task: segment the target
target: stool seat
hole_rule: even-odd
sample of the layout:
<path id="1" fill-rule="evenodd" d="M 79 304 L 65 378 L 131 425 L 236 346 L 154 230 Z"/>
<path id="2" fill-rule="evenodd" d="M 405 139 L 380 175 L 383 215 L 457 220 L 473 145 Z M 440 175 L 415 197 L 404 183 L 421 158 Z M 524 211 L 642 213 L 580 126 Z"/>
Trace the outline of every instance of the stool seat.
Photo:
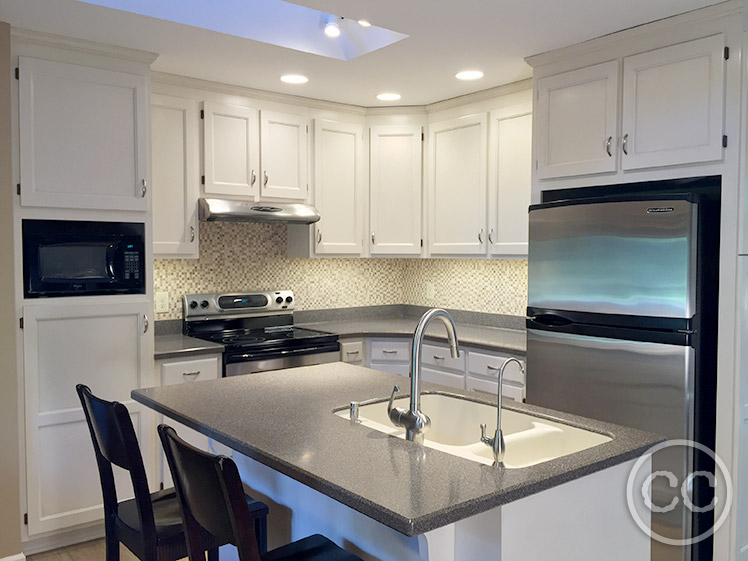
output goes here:
<path id="1" fill-rule="evenodd" d="M 261 561 L 361 561 L 359 557 L 347 552 L 322 535 L 315 534 L 275 549 L 261 556 Z"/>

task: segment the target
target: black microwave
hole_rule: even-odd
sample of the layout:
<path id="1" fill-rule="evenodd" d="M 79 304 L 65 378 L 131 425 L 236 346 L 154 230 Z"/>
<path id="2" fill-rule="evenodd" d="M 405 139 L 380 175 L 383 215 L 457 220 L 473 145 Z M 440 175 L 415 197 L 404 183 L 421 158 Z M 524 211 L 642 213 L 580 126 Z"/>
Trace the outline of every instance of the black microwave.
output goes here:
<path id="1" fill-rule="evenodd" d="M 143 223 L 103 222 L 23 219 L 22 226 L 24 285 L 24 297 L 29 298 L 98 295 L 145 294 L 145 244 Z"/>

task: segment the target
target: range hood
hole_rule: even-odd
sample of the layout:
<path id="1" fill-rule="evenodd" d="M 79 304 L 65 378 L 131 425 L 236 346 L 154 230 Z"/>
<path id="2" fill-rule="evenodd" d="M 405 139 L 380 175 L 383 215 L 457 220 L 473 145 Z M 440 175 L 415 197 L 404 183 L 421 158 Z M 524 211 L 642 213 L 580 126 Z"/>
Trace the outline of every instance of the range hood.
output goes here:
<path id="1" fill-rule="evenodd" d="M 299 224 L 311 224 L 319 221 L 320 217 L 319 213 L 313 205 L 298 203 L 270 203 L 243 201 L 231 199 L 199 198 L 199 219 L 203 221 L 259 222 L 281 222 Z"/>

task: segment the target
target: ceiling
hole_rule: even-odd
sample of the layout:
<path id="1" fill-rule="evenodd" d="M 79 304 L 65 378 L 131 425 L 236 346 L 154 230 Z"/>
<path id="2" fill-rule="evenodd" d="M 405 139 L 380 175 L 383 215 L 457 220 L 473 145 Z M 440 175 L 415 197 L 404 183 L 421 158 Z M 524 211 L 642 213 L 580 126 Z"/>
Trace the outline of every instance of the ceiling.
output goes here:
<path id="1" fill-rule="evenodd" d="M 297 4 L 353 19 L 365 19 L 376 25 L 410 36 L 396 43 L 346 62 L 203 29 L 70 0 L 0 0 L 0 19 L 16 27 L 159 53 L 153 70 L 248 87 L 369 107 L 392 105 L 375 99 L 378 92 L 398 92 L 403 96 L 395 105 L 423 105 L 531 77 L 531 71 L 523 57 L 579 42 L 658 19 L 720 2 L 716 0 L 455 0 L 296 0 Z M 486 74 L 480 81 L 463 82 L 453 78 L 456 71 L 478 68 Z M 281 74 L 301 73 L 309 77 L 307 85 L 288 85 L 279 81 Z M 180 6 L 176 0 L 155 0 Z M 242 0 L 219 0 L 223 2 L 238 2 Z"/>

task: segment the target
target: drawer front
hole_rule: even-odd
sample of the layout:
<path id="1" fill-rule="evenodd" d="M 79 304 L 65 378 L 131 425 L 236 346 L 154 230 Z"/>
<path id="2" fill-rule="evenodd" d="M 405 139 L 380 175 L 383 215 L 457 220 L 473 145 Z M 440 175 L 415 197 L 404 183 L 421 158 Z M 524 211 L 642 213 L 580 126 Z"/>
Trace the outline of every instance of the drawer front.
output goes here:
<path id="1" fill-rule="evenodd" d="M 410 341 L 394 340 L 373 340 L 371 343 L 371 362 L 407 362 L 410 358 L 409 353 L 410 345 Z"/>
<path id="2" fill-rule="evenodd" d="M 423 367 L 421 370 L 421 377 L 422 381 L 432 382 L 455 388 L 465 389 L 465 376 L 441 371 Z"/>
<path id="3" fill-rule="evenodd" d="M 470 351 L 468 358 L 468 372 L 480 376 L 498 378 L 499 369 L 506 359 L 510 358 L 510 355 L 494 353 L 496 354 L 491 354 L 475 351 Z M 521 370 L 516 363 L 511 363 L 506 368 L 504 374 L 504 381 L 512 381 L 524 386 L 524 376 Z M 519 359 L 521 360 L 524 366 L 524 359 Z"/>
<path id="4" fill-rule="evenodd" d="M 353 341 L 340 341 L 340 352 L 341 356 L 340 359 L 342 362 L 353 363 L 361 363 L 364 359 L 364 346 L 362 340 L 357 340 Z"/>
<path id="5" fill-rule="evenodd" d="M 466 382 L 466 389 L 478 391 L 493 395 L 497 395 L 498 381 L 487 380 L 467 377 Z M 523 402 L 524 398 L 524 389 L 521 387 L 505 383 L 503 386 L 503 397 L 514 400 L 514 401 Z"/>
<path id="6" fill-rule="evenodd" d="M 217 379 L 219 376 L 220 357 L 205 358 L 186 360 L 170 361 L 162 363 L 161 370 L 161 385 L 171 385 L 200 380 Z"/>
<path id="7" fill-rule="evenodd" d="M 464 373 L 465 369 L 465 356 L 467 353 L 461 349 L 459 358 L 452 358 L 449 347 L 429 344 L 422 345 L 422 363 L 440 368 L 452 370 L 459 372 Z"/>

